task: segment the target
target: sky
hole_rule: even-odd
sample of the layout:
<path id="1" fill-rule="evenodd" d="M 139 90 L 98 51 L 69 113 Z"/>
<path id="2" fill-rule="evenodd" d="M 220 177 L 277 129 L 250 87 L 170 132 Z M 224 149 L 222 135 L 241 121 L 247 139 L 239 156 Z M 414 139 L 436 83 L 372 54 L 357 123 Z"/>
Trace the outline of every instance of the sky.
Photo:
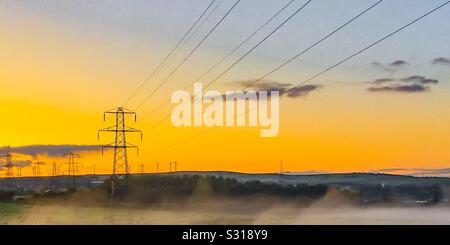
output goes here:
<path id="1" fill-rule="evenodd" d="M 232 11 L 170 79 L 137 112 L 137 122 L 127 121 L 130 126 L 143 130 L 144 139 L 130 135 L 129 141 L 140 147 L 139 154 L 129 152 L 132 171 L 138 171 L 138 164 L 145 163 L 145 171 L 154 172 L 159 161 L 161 171 L 168 171 L 169 161 L 178 161 L 178 170 L 220 170 L 246 172 L 277 172 L 281 160 L 286 171 L 366 172 L 381 169 L 444 169 L 450 166 L 450 42 L 450 6 L 445 7 L 367 51 L 308 83 L 311 89 L 295 97 L 282 98 L 280 104 L 280 131 L 277 137 L 261 138 L 257 127 L 218 128 L 192 139 L 190 138 L 209 129 L 186 127 L 173 129 L 169 119 L 154 127 L 175 105 L 168 105 L 155 112 L 155 108 L 167 102 L 174 91 L 184 89 L 284 6 L 289 0 L 241 0 Z M 102 155 L 94 145 L 113 142 L 111 136 L 103 135 L 97 140 L 97 130 L 114 124 L 111 120 L 103 121 L 102 112 L 121 105 L 153 71 L 211 1 L 207 0 L 99 1 L 0 0 L 0 104 L 3 109 L 0 124 L 0 146 L 11 146 L 21 163 L 46 162 L 42 175 L 49 171 L 51 162 L 56 161 L 65 170 L 65 161 L 61 156 L 67 144 L 80 153 L 80 173 L 91 172 L 95 163 L 97 172 L 110 173 L 112 162 L 111 151 Z M 315 42 L 377 1 L 353 1 L 313 0 L 287 23 L 208 89 L 223 91 L 241 89 L 245 81 L 257 79 Z M 263 80 L 261 84 L 272 88 L 296 85 L 446 1 L 385 0 L 355 21 L 311 50 Z M 233 0 L 217 1 L 218 7 L 191 38 L 180 48 L 175 57 L 124 106 L 132 111 L 158 86 L 233 5 Z M 212 80 L 307 1 L 295 0 L 291 5 L 224 62 L 200 81 L 206 83 Z M 32 154 L 20 147 L 51 144 L 34 150 Z M 23 169 L 24 176 L 32 173 L 31 166 Z"/>

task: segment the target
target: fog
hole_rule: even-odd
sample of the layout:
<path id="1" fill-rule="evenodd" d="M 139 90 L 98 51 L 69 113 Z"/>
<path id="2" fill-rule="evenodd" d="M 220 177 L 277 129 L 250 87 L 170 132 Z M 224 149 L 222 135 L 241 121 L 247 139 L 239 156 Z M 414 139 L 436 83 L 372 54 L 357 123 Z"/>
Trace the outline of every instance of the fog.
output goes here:
<path id="1" fill-rule="evenodd" d="M 430 207 L 366 206 L 356 204 L 338 192 L 331 191 L 322 198 L 313 202 L 305 204 L 305 202 L 264 197 L 230 198 L 210 198 L 203 196 L 195 196 L 183 201 L 164 201 L 157 204 L 147 205 L 136 203 L 126 203 L 114 204 L 106 198 L 105 199 L 87 200 L 79 195 L 74 195 L 69 198 L 50 200 L 40 200 L 30 204 L 24 204 L 20 213 L 10 216 L 1 222 L 8 224 L 450 224 L 450 207 L 441 205 Z"/>

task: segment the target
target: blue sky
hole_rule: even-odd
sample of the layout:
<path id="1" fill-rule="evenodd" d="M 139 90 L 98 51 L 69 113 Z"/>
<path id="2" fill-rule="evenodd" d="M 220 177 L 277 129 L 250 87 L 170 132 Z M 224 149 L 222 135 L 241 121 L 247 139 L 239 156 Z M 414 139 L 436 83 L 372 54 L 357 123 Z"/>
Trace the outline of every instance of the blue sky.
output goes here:
<path id="1" fill-rule="evenodd" d="M 169 50 L 210 1 L 206 0 L 192 0 L 114 1 L 1 1 L 2 12 L 15 17 L 40 18 L 47 19 L 67 29 L 93 36 L 99 35 L 111 42 L 121 42 L 125 40 L 131 40 L 150 47 L 159 46 L 161 50 Z M 256 50 L 246 63 L 261 71 L 270 67 L 313 42 L 365 8 L 376 1 L 347 0 L 343 1 L 323 0 L 316 0 L 271 38 Z M 386 0 L 362 18 L 289 67 L 284 72 L 300 69 L 304 66 L 322 66 L 337 60 L 430 9 L 445 1 L 433 1 Z M 384 62 L 400 59 L 412 59 L 423 65 L 435 57 L 448 55 L 450 51 L 450 35 L 446 35 L 450 30 L 450 8 L 446 8 L 428 18 L 349 63 L 348 66 L 375 61 Z M 219 58 L 267 19 L 287 2 L 275 0 L 243 0 L 193 58 L 193 62 L 200 61 L 206 57 L 213 59 L 215 54 Z M 223 13 L 235 2 L 232 0 L 224 0 L 217 13 Z M 279 18 L 281 19 L 305 1 L 297 1 Z M 165 52 L 151 52 L 149 56 L 162 58 Z M 236 74 L 241 75 L 239 68 L 229 75 L 231 79 Z M 273 25 L 266 28 L 266 32 L 261 32 L 260 37 L 279 22 L 275 21 Z M 203 33 L 214 23 L 210 22 L 202 28 Z M 211 18 L 217 20 L 220 16 L 216 14 Z M 194 38 L 199 39 L 202 35 L 198 35 Z"/>

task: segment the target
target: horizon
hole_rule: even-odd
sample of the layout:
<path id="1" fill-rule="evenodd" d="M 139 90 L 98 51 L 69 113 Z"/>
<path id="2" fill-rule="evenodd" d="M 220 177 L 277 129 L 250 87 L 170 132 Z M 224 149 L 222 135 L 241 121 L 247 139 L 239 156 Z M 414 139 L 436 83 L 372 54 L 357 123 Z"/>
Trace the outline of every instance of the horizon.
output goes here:
<path id="1" fill-rule="evenodd" d="M 97 131 L 114 124 L 112 117 L 103 122 L 101 114 L 117 105 L 137 112 L 137 122 L 127 119 L 126 125 L 144 132 L 142 143 L 137 135 L 127 135 L 127 141 L 139 146 L 139 156 L 132 148 L 128 153 L 129 163 L 134 169 L 144 162 L 147 169 L 155 169 L 155 163 L 179 162 L 179 169 L 210 171 L 217 169 L 245 173 L 280 172 L 280 161 L 284 169 L 293 172 L 367 172 L 386 169 L 391 172 L 445 175 L 450 166 L 450 72 L 450 7 L 444 7 L 324 74 L 323 70 L 447 1 L 413 1 L 397 0 L 377 2 L 352 0 L 340 1 L 268 1 L 251 0 L 214 2 L 197 29 L 157 74 L 146 80 L 211 1 L 174 0 L 178 8 L 173 8 L 164 0 L 140 1 L 133 4 L 118 0 L 105 2 L 73 1 L 4 1 L 0 2 L 0 57 L 1 106 L 6 109 L 0 121 L 0 145 L 11 146 L 14 164 L 23 167 L 22 174 L 32 176 L 34 164 L 49 166 L 55 161 L 66 171 L 64 152 L 80 152 L 80 174 L 93 172 L 93 162 L 98 173 L 111 173 L 113 154 L 109 150 L 102 155 L 96 147 L 115 141 L 111 135 L 103 134 L 97 141 Z M 279 134 L 271 138 L 260 138 L 260 127 L 176 127 L 166 118 L 175 105 L 164 105 L 174 91 L 183 90 L 191 82 L 215 83 L 207 90 L 228 91 L 252 89 L 259 91 L 277 91 L 287 96 L 280 98 Z M 270 71 L 356 16 L 356 19 L 282 68 L 265 77 Z M 205 72 L 278 12 L 282 11 L 234 53 L 204 77 Z M 230 66 L 249 50 L 250 54 L 228 71 Z M 256 80 L 259 84 L 251 85 Z"/>

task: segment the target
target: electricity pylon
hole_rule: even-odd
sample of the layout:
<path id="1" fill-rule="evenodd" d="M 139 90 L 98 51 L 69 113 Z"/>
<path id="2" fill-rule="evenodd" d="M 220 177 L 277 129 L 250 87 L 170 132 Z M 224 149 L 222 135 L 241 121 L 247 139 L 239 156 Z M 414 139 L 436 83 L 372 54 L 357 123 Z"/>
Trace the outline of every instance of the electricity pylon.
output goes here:
<path id="1" fill-rule="evenodd" d="M 79 154 L 73 153 L 74 152 L 69 152 L 62 155 L 65 157 L 67 157 L 68 161 L 67 163 L 68 165 L 68 173 L 67 178 L 68 176 L 67 189 L 70 190 L 74 190 L 74 192 L 77 188 L 76 177 L 76 164 L 80 164 L 74 161 L 76 160 L 74 159 L 79 158 Z"/>
<path id="2" fill-rule="evenodd" d="M 24 167 L 20 166 L 17 166 L 17 170 L 18 170 L 17 176 L 20 177 L 22 176 L 22 168 Z"/>
<path id="3" fill-rule="evenodd" d="M 33 173 L 34 177 L 40 176 L 40 165 L 44 165 L 45 163 L 46 162 L 39 161 L 38 162 L 34 162 L 33 165 L 34 165 L 33 168 Z"/>
<path id="4" fill-rule="evenodd" d="M 57 177 L 59 174 L 58 167 L 55 161 L 54 161 L 52 165 L 52 171 L 50 187 L 52 189 L 56 189 L 57 187 Z"/>
<path id="5" fill-rule="evenodd" d="M 106 115 L 114 115 L 116 124 L 98 131 L 98 138 L 101 132 L 115 133 L 115 139 L 113 143 L 102 145 L 102 155 L 105 148 L 111 148 L 114 150 L 113 167 L 111 179 L 111 193 L 112 197 L 119 197 L 126 191 L 130 168 L 128 161 L 127 148 L 134 148 L 138 150 L 138 147 L 126 141 L 126 133 L 140 133 L 142 141 L 143 134 L 141 130 L 126 126 L 126 116 L 134 116 L 134 120 L 136 123 L 136 113 L 123 107 L 120 107 L 104 112 L 103 116 L 103 120 L 106 121 Z"/>
<path id="6" fill-rule="evenodd" d="M 279 181 L 280 183 L 284 183 L 284 173 L 285 175 L 284 168 L 284 164 L 282 160 L 281 159 L 280 164 L 279 177 Z"/>
<path id="7" fill-rule="evenodd" d="M 5 159 L 5 166 L 4 164 L 5 171 L 5 175 L 7 180 L 7 184 L 9 187 L 13 187 L 15 186 L 14 175 L 14 171 L 13 156 L 10 152 L 10 146 L 6 147 L 6 153 L 1 156 Z"/>

